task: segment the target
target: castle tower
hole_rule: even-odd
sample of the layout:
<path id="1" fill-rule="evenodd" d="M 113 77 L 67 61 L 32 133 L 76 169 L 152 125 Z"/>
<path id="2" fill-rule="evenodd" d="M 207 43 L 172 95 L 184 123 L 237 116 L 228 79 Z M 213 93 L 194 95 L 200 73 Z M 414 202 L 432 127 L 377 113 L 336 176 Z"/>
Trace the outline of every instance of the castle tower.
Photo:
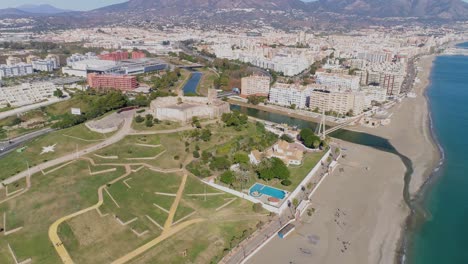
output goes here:
<path id="1" fill-rule="evenodd" d="M 209 89 L 208 92 L 208 104 L 213 104 L 216 99 L 218 94 L 216 89 Z"/>

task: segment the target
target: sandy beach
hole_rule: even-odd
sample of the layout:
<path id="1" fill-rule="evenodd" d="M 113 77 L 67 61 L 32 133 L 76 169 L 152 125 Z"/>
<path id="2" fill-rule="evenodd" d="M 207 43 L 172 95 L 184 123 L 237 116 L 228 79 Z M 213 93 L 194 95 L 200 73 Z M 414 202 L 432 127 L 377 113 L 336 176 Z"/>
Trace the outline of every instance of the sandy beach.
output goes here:
<path id="1" fill-rule="evenodd" d="M 346 157 L 340 161 L 340 166 L 323 183 L 312 198 L 312 206 L 317 211 L 310 217 L 305 215 L 293 233 L 285 239 L 275 238 L 250 259 L 247 263 L 320 263 L 373 264 L 378 263 L 389 264 L 394 263 L 398 244 L 404 222 L 409 213 L 409 209 L 403 200 L 404 176 L 406 169 L 400 158 L 393 154 L 363 146 L 335 140 L 337 144 L 346 149 L 345 153 Z M 417 98 L 407 98 L 388 111 L 393 114 L 390 125 L 377 128 L 357 128 L 355 129 L 386 138 L 390 141 L 399 152 L 412 160 L 414 171 L 410 186 L 410 194 L 415 195 L 439 161 L 439 153 L 432 139 L 429 125 L 428 106 L 424 93 L 428 84 L 434 56 L 425 56 L 415 64 L 422 69 L 417 75 L 420 80 L 414 87 Z"/>
<path id="2" fill-rule="evenodd" d="M 360 131 L 364 131 L 388 139 L 395 148 L 402 154 L 411 159 L 413 163 L 414 172 L 412 176 L 410 187 L 410 194 L 415 195 L 432 171 L 437 165 L 440 159 L 438 148 L 433 141 L 430 128 L 429 109 L 427 100 L 424 94 L 430 83 L 430 74 L 435 56 L 431 55 L 421 58 L 415 65 L 421 69 L 417 75 L 421 82 L 414 84 L 414 91 L 418 97 L 414 98 L 407 98 L 388 111 L 393 114 L 390 125 L 376 128 L 359 128 Z"/>

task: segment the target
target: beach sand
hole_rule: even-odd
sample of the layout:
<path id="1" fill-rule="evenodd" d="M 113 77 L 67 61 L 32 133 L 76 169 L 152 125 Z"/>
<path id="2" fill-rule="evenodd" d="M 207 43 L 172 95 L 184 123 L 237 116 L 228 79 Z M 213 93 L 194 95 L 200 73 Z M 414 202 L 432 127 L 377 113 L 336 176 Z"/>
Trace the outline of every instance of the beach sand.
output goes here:
<path id="1" fill-rule="evenodd" d="M 405 219 L 409 215 L 409 210 L 403 199 L 404 175 L 406 169 L 400 159 L 395 155 L 367 147 L 334 140 L 346 150 L 346 158 L 340 161 L 340 167 L 326 179 L 311 199 L 312 205 L 317 211 L 310 217 L 304 214 L 303 223 L 296 223 L 298 229 L 285 239 L 275 238 L 250 259 L 247 263 L 308 263 L 333 264 L 338 263 L 355 264 L 374 263 L 390 264 L 394 263 L 398 245 Z M 419 81 L 414 87 L 417 98 L 407 98 L 388 111 L 392 113 L 391 124 L 383 127 L 375 128 L 356 127 L 356 130 L 362 131 L 389 139 L 398 151 L 412 160 L 414 170 L 410 186 L 410 194 L 415 195 L 439 161 L 437 146 L 433 143 L 429 126 L 428 106 L 424 93 L 430 82 L 430 74 L 434 56 L 425 56 L 415 64 L 423 70 L 418 72 Z M 342 167 L 344 172 L 339 171 Z"/>
<path id="2" fill-rule="evenodd" d="M 402 200 L 402 193 L 403 187 L 402 178 L 405 168 L 400 159 L 395 155 L 367 147 L 339 141 L 340 146 L 347 149 L 344 153 L 346 157 L 340 160 L 340 165 L 330 176 L 326 178 L 312 198 L 312 207 L 316 209 L 312 216 L 303 215 L 302 223 L 298 224 L 296 230 L 285 239 L 274 238 L 258 253 L 252 257 L 249 263 L 351 263 L 393 263 L 393 259 L 383 260 L 385 256 L 394 255 L 396 246 L 400 233 L 400 225 L 408 211 Z"/>
<path id="3" fill-rule="evenodd" d="M 410 194 L 415 195 L 432 171 L 437 165 L 440 159 L 440 154 L 437 147 L 433 141 L 429 124 L 429 112 L 428 103 L 424 94 L 430 83 L 430 75 L 435 56 L 423 56 L 415 65 L 421 69 L 417 75 L 421 82 L 415 84 L 414 91 L 418 97 L 414 98 L 407 98 L 388 111 L 392 114 L 390 125 L 376 128 L 359 128 L 359 130 L 389 139 L 392 145 L 402 154 L 410 158 L 413 163 L 414 172 L 412 176 L 410 187 Z"/>

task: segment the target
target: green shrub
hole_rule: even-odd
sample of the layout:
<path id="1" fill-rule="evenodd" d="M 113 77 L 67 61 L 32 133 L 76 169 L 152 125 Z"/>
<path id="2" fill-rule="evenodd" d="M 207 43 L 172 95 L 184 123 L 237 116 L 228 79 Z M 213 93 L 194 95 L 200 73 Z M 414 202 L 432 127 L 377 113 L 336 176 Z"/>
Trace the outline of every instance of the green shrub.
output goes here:
<path id="1" fill-rule="evenodd" d="M 293 183 L 288 179 L 284 179 L 286 180 L 282 180 L 281 183 L 282 185 L 287 186 L 289 186 Z"/>

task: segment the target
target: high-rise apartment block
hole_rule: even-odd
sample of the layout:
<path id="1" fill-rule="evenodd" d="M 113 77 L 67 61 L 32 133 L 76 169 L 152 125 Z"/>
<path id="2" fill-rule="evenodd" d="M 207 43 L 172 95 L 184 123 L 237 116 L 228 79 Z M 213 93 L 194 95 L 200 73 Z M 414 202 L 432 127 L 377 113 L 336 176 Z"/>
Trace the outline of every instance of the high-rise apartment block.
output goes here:
<path id="1" fill-rule="evenodd" d="M 256 96 L 262 96 L 267 97 L 269 93 L 270 87 L 270 78 L 267 76 L 252 75 L 254 76 L 244 77 L 241 80 L 241 96 L 245 98 L 249 96 L 255 95 Z"/>
<path id="2" fill-rule="evenodd" d="M 269 101 L 271 103 L 283 106 L 290 106 L 294 105 L 298 108 L 306 108 L 308 105 L 308 100 L 311 93 L 313 89 L 309 87 L 295 84 L 276 83 L 276 84 L 272 86 L 270 90 Z"/>
<path id="3" fill-rule="evenodd" d="M 332 88 L 338 88 L 344 90 L 350 90 L 355 91 L 359 90 L 360 77 L 351 75 L 343 74 L 338 74 L 323 72 L 317 72 L 316 75 L 316 80 L 319 84 Z"/>
<path id="4" fill-rule="evenodd" d="M 315 89 L 311 92 L 309 102 L 309 106 L 312 110 L 325 111 L 332 111 L 341 114 L 353 113 L 354 115 L 362 113 L 366 106 L 365 101 L 365 97 L 363 94 L 355 92 L 345 92 Z"/>

